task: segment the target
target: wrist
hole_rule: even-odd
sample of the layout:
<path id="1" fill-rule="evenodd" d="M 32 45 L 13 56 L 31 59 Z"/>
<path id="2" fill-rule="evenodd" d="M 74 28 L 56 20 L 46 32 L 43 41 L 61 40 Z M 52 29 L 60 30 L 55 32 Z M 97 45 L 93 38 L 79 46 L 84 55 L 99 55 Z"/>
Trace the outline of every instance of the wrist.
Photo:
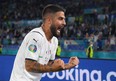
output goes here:
<path id="1" fill-rule="evenodd" d="M 74 63 L 69 63 L 65 65 L 66 70 L 67 69 L 70 69 L 76 66 L 75 65 Z"/>
<path id="2" fill-rule="evenodd" d="M 60 66 L 51 66 L 51 71 L 53 72 L 57 72 L 58 71 L 65 70 Z"/>
<path id="3" fill-rule="evenodd" d="M 71 68 L 71 64 L 69 63 L 67 64 L 65 64 L 65 69 L 70 69 Z"/>

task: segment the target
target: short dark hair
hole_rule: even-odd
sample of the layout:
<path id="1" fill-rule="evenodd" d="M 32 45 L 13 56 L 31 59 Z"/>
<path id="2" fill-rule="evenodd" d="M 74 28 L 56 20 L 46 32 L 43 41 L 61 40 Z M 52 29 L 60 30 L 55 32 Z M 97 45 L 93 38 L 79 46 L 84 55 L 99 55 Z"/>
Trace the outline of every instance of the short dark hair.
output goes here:
<path id="1" fill-rule="evenodd" d="M 42 13 L 42 17 L 43 19 L 45 15 L 49 13 L 55 13 L 59 11 L 61 11 L 65 12 L 66 10 L 62 7 L 58 5 L 54 4 L 50 4 L 48 5 L 43 9 Z"/>

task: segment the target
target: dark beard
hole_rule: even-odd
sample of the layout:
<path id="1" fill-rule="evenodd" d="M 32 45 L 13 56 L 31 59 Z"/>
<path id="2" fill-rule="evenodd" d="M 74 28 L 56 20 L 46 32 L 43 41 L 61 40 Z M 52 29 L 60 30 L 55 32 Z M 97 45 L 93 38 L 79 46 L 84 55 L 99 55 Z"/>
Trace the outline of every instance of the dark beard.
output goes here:
<path id="1" fill-rule="evenodd" d="M 50 29 L 53 36 L 58 37 L 56 27 L 53 25 L 51 25 Z"/>

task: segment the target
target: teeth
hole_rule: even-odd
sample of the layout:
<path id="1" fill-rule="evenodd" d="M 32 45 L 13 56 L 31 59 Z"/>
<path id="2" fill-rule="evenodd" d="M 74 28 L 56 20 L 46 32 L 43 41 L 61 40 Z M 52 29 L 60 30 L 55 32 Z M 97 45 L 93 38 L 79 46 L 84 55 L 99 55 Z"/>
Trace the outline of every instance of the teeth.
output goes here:
<path id="1" fill-rule="evenodd" d="M 58 33 L 60 33 L 60 30 L 57 30 Z"/>

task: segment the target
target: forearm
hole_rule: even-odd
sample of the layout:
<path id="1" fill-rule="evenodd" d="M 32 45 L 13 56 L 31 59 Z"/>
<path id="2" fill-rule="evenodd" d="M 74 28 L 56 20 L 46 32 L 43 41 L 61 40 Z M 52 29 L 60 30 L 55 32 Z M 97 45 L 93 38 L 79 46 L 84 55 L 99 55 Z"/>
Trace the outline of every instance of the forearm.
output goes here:
<path id="1" fill-rule="evenodd" d="M 59 68 L 54 68 L 56 67 L 52 66 L 52 62 L 48 63 L 47 65 L 43 65 L 35 61 L 27 60 L 26 61 L 26 65 L 25 63 L 26 69 L 26 70 L 30 72 L 41 73 L 50 72 L 54 72 L 62 70 L 59 66 Z"/>
<path id="2" fill-rule="evenodd" d="M 38 61 L 26 60 L 25 63 L 26 70 L 30 72 L 41 73 L 47 72 L 51 72 L 52 70 L 51 66 L 49 65 L 43 65 L 37 62 Z"/>

